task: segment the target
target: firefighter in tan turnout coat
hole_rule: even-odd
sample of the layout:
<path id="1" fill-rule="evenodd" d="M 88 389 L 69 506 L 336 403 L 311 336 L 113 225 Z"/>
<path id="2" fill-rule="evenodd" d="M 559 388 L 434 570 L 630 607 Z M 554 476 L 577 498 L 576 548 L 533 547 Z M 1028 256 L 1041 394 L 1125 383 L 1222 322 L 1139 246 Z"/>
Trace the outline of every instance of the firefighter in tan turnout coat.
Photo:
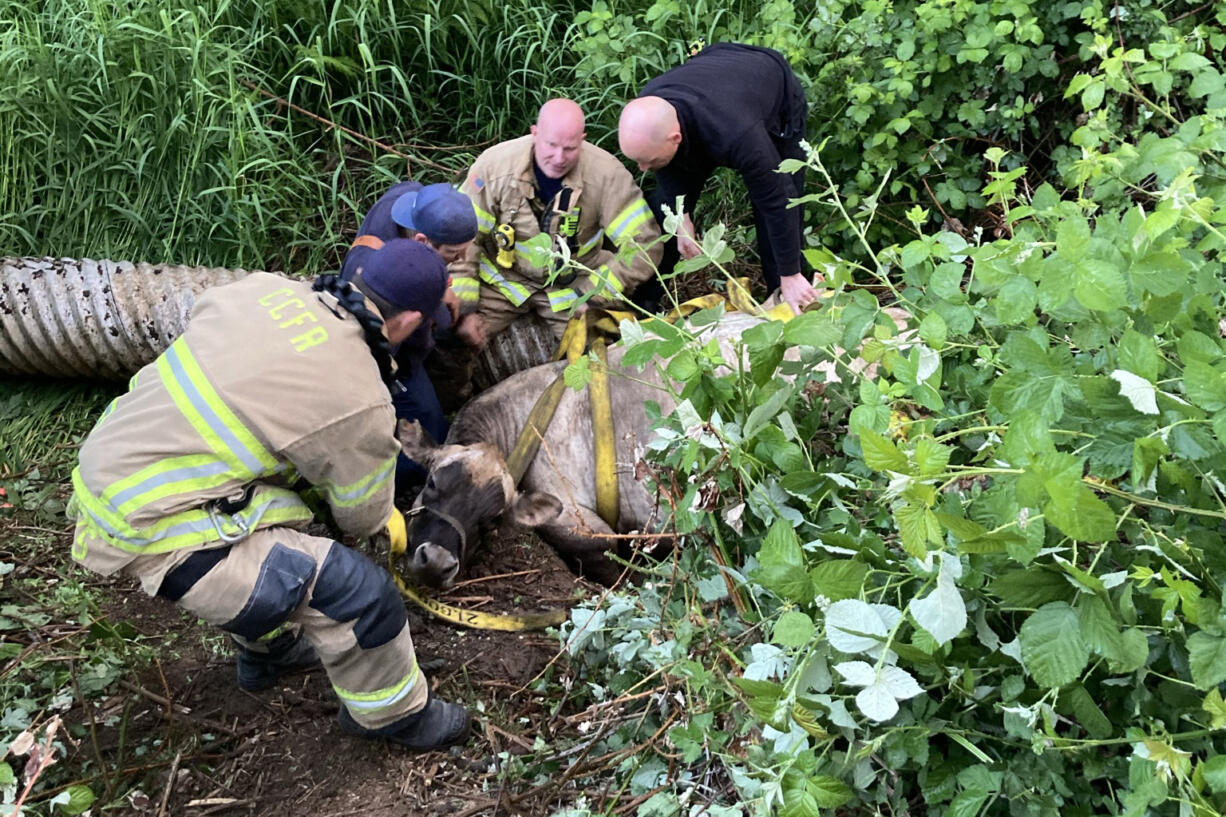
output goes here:
<path id="1" fill-rule="evenodd" d="M 474 202 L 479 232 L 465 260 L 452 265 L 453 287 L 465 313 L 476 311 L 483 321 L 485 338 L 493 338 L 519 314 L 534 311 L 545 319 L 559 338 L 581 297 L 596 289 L 595 304 L 618 299 L 653 274 L 660 259 L 659 230 L 642 195 L 626 168 L 610 153 L 585 141 L 584 115 L 578 105 L 569 99 L 553 99 L 543 105 L 530 134 L 490 147 L 476 159 L 461 189 Z M 562 252 L 563 245 L 581 269 L 555 269 L 554 253 Z"/>
<path id="2" fill-rule="evenodd" d="M 350 285 L 329 274 L 311 284 L 260 273 L 201 295 L 185 333 L 133 378 L 129 392 L 113 401 L 83 445 L 73 481 L 77 520 L 73 557 L 104 576 L 120 572 L 138 578 L 145 592 L 165 598 L 232 634 L 238 646 L 238 682 L 247 691 L 271 687 L 282 674 L 321 662 L 342 704 L 339 716 L 344 731 L 424 750 L 464 741 L 469 719 L 463 707 L 434 698 L 416 662 L 404 605 L 388 574 L 367 557 L 337 542 L 303 532 L 313 515 L 299 491 L 315 491 L 345 534 L 363 538 L 382 531 L 393 514 L 393 478 L 399 447 L 388 384 L 395 381 L 390 348 L 419 331 L 429 331 L 447 285 L 446 265 L 433 249 L 411 239 L 396 239 L 370 255 Z"/>

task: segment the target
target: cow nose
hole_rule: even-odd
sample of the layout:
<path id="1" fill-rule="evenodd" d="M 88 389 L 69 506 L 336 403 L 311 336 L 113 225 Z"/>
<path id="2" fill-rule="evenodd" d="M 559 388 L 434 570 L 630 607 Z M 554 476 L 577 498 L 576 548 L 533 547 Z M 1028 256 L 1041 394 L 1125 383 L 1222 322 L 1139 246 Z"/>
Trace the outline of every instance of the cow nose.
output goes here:
<path id="1" fill-rule="evenodd" d="M 424 542 L 416 548 L 410 567 L 410 571 L 415 579 L 421 583 L 438 588 L 447 588 L 452 585 L 459 569 L 458 559 L 445 548 L 430 542 Z"/>

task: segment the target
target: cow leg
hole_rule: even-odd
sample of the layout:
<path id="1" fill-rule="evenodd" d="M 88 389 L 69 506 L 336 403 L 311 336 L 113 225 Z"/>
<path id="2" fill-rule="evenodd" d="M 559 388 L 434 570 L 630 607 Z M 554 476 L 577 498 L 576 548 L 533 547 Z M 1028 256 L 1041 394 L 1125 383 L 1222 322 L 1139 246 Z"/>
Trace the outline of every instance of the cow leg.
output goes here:
<path id="1" fill-rule="evenodd" d="M 613 537 L 614 532 L 592 508 L 569 506 L 554 521 L 536 528 L 541 537 L 554 548 L 571 569 L 584 577 L 611 587 L 622 574 L 622 567 L 607 557 L 606 550 L 618 551 L 618 540 Z"/>

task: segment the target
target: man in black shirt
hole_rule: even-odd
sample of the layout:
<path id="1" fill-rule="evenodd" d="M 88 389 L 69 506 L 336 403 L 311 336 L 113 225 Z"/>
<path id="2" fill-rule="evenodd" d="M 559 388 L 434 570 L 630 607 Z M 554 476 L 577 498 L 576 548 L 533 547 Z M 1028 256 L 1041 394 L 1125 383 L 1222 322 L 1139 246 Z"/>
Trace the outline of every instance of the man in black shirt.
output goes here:
<path id="1" fill-rule="evenodd" d="M 801 85 L 782 55 L 772 49 L 723 42 L 703 49 L 690 60 L 652 80 L 623 110 L 619 124 L 619 143 L 622 153 L 645 171 L 656 171 L 658 186 L 653 204 L 673 207 L 677 197 L 683 197 L 684 221 L 678 234 L 677 251 L 686 259 L 700 254 L 690 214 L 705 184 L 716 167 L 733 167 L 745 181 L 753 207 L 763 274 L 769 292 L 779 289 L 784 300 L 798 312 L 816 299 L 817 294 L 805 276 L 801 254 L 803 217 L 801 208 L 788 208 L 789 200 L 803 195 L 804 169 L 785 175 L 776 170 L 784 158 L 805 159 L 800 142 L 805 136 L 807 105 Z"/>

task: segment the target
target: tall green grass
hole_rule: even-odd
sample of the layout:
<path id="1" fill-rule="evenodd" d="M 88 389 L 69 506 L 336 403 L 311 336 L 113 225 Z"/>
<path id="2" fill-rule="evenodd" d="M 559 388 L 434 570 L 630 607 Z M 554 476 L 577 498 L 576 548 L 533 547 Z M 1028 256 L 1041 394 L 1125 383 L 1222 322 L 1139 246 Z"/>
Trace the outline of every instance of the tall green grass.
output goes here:
<path id="1" fill-rule="evenodd" d="M 555 94 L 597 99 L 600 93 L 576 87 L 565 40 L 574 14 L 570 6 L 487 0 L 414 2 L 355 0 L 327 4 L 299 2 L 236 3 L 214 0 L 177 6 L 145 0 L 87 2 L 0 0 L 0 250 L 6 254 L 104 257 L 315 272 L 334 266 L 358 219 L 387 184 L 408 175 L 432 181 L 457 178 L 483 146 L 525 131 L 542 101 Z M 282 100 L 336 124 L 335 128 L 290 109 Z"/>

